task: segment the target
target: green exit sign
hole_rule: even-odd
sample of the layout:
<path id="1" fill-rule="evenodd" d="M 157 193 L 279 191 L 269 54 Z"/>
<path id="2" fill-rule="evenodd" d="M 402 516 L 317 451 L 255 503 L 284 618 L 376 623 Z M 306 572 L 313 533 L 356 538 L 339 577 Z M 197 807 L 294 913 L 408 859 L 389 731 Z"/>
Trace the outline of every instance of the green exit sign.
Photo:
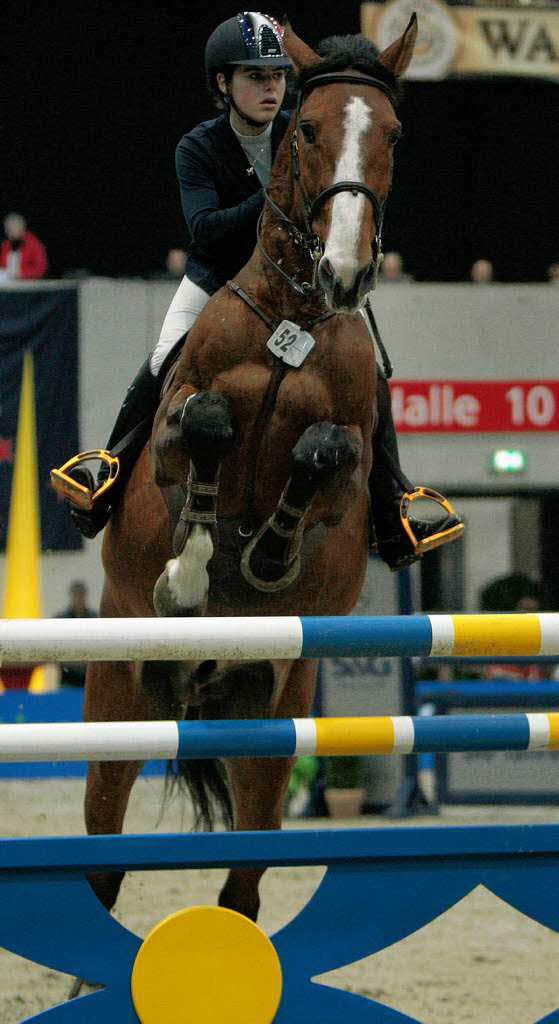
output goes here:
<path id="1" fill-rule="evenodd" d="M 497 449 L 492 452 L 490 463 L 491 472 L 502 474 L 515 474 L 525 472 L 527 465 L 527 458 L 524 451 L 517 449 Z"/>

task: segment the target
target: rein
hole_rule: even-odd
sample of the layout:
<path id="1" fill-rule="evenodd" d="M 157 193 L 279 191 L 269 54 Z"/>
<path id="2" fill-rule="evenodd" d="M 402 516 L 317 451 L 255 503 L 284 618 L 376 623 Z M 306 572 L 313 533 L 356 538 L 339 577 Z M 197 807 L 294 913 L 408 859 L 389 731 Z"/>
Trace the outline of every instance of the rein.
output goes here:
<path id="1" fill-rule="evenodd" d="M 302 204 L 305 230 L 301 230 L 291 219 L 271 198 L 268 192 L 264 191 L 265 201 L 280 220 L 285 224 L 290 237 L 296 247 L 303 249 L 312 262 L 313 268 L 312 281 L 297 282 L 294 278 L 283 270 L 264 248 L 261 236 L 262 213 L 259 218 L 257 230 L 257 246 L 263 257 L 290 285 L 297 294 L 305 296 L 315 294 L 321 290 L 317 285 L 318 266 L 324 252 L 324 242 L 312 228 L 313 222 L 322 205 L 333 196 L 341 192 L 362 193 L 372 203 L 377 230 L 374 242 L 375 248 L 375 266 L 377 274 L 382 262 L 382 227 L 385 209 L 385 201 L 381 202 L 375 193 L 364 182 L 343 180 L 325 188 L 314 199 L 310 199 L 301 176 L 298 135 L 300 129 L 301 109 L 304 97 L 316 87 L 332 84 L 352 84 L 367 85 L 382 91 L 395 106 L 394 93 L 384 81 L 369 75 L 339 72 L 313 74 L 299 89 L 297 99 L 295 125 L 290 144 L 293 179 L 297 185 Z"/>

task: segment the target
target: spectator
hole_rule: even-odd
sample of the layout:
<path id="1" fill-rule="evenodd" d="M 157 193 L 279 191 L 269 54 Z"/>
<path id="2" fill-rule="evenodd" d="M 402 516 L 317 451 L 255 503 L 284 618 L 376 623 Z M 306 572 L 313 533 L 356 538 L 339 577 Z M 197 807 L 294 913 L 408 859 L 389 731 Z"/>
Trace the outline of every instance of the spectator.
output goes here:
<path id="1" fill-rule="evenodd" d="M 6 280 L 19 279 L 38 279 L 44 277 L 48 268 L 47 256 L 45 246 L 32 232 L 28 231 L 25 218 L 20 213 L 9 213 L 4 220 L 4 230 L 6 237 L 0 248 L 0 270 L 3 271 L 2 278 Z"/>
<path id="2" fill-rule="evenodd" d="M 473 284 L 489 284 L 493 282 L 494 278 L 494 271 L 493 264 L 488 260 L 484 258 L 475 261 L 472 266 L 470 272 L 470 277 Z"/>
<path id="3" fill-rule="evenodd" d="M 177 282 L 182 280 L 186 273 L 188 254 L 186 250 L 177 247 L 169 249 L 165 257 L 165 265 L 149 275 L 153 280 L 168 280 Z"/>
<path id="4" fill-rule="evenodd" d="M 87 606 L 87 585 L 81 581 L 73 581 L 69 588 L 69 602 L 67 607 L 55 616 L 59 618 L 89 618 L 96 617 L 96 612 Z M 87 663 L 76 662 L 61 663 L 61 685 L 84 686 Z"/>
<path id="5" fill-rule="evenodd" d="M 528 575 L 520 572 L 497 577 L 482 589 L 480 597 L 481 612 L 504 613 L 522 611 L 538 611 L 540 607 L 541 595 L 541 584 Z"/>
<path id="6" fill-rule="evenodd" d="M 403 260 L 399 252 L 394 251 L 385 253 L 380 274 L 380 280 L 392 283 L 410 283 L 413 279 L 409 274 L 404 271 Z"/>
<path id="7" fill-rule="evenodd" d="M 559 262 L 554 262 L 548 267 L 547 274 L 548 279 L 550 283 L 554 284 L 559 285 Z"/>
<path id="8" fill-rule="evenodd" d="M 184 250 L 180 248 L 173 248 L 168 251 L 166 258 L 166 276 L 175 279 L 179 279 L 183 277 L 186 271 L 186 265 L 188 257 L 188 253 Z"/>
<path id="9" fill-rule="evenodd" d="M 513 573 L 498 578 L 489 583 L 481 592 L 480 606 L 482 611 L 487 613 L 536 612 L 540 609 L 541 599 L 541 584 L 524 573 Z M 504 678 L 532 681 L 549 678 L 551 667 L 537 663 L 516 664 L 512 663 L 495 663 L 485 668 L 484 675 L 487 679 Z"/>

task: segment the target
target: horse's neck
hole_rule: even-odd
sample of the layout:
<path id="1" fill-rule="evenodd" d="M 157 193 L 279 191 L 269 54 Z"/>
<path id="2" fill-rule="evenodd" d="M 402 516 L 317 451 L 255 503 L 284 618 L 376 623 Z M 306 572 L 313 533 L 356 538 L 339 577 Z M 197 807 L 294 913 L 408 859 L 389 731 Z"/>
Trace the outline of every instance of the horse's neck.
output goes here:
<path id="1" fill-rule="evenodd" d="M 257 246 L 251 259 L 242 275 L 253 294 L 257 296 L 258 300 L 275 319 L 304 320 L 319 316 L 327 310 L 322 293 L 310 297 L 300 296 L 284 277 L 268 263 Z M 263 248 L 285 273 L 299 284 L 312 281 L 313 263 L 307 252 L 294 244 L 284 223 L 267 203 L 262 218 L 260 241 Z M 289 141 L 289 129 L 278 151 L 267 190 L 272 200 L 300 229 L 305 230 L 298 209 L 290 158 Z"/>

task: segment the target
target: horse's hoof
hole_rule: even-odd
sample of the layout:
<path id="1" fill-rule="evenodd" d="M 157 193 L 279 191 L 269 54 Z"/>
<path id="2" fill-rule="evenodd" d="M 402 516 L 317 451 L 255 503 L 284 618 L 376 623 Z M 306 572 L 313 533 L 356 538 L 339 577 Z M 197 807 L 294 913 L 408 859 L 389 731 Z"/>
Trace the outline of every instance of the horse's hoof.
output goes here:
<path id="1" fill-rule="evenodd" d="M 174 587 L 170 574 L 173 568 L 172 563 L 178 560 L 171 560 L 156 582 L 153 593 L 153 604 L 157 617 L 182 617 L 197 616 L 203 614 L 207 601 L 207 586 L 200 590 L 191 589 L 189 593 L 185 592 L 182 593 Z"/>
<path id="2" fill-rule="evenodd" d="M 158 616 L 194 616 L 203 614 L 206 607 L 209 588 L 209 579 L 206 566 L 213 554 L 213 545 L 210 530 L 206 527 L 195 523 L 180 557 L 169 560 L 155 584 L 153 595 L 154 608 Z"/>
<path id="3" fill-rule="evenodd" d="M 256 549 L 258 537 L 248 544 L 243 553 L 240 565 L 242 575 L 246 582 L 258 591 L 266 593 L 275 593 L 285 590 L 295 582 L 300 575 L 301 565 L 301 559 L 298 554 L 287 566 L 282 562 L 259 555 Z"/>
<path id="4" fill-rule="evenodd" d="M 288 535 L 285 531 L 281 531 L 275 522 L 275 515 L 265 521 L 243 550 L 240 565 L 242 575 L 247 583 L 261 592 L 270 593 L 284 591 L 296 581 L 301 572 L 301 548 L 304 525 L 304 518 L 302 517 L 293 532 Z"/>

